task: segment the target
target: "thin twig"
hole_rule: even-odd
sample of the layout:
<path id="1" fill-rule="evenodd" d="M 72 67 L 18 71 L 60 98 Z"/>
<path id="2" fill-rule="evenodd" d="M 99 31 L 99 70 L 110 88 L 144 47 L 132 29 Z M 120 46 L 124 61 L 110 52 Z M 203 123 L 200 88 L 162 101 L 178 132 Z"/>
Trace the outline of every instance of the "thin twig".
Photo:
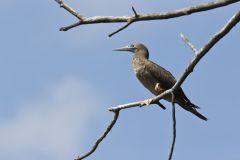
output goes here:
<path id="1" fill-rule="evenodd" d="M 63 1 L 65 0 L 55 0 L 60 6 L 61 7 L 68 11 L 70 13 L 77 18 L 82 21 L 84 18 L 83 16 L 79 14 L 76 10 L 72 8 Z"/>
<path id="2" fill-rule="evenodd" d="M 135 22 L 135 21 L 138 17 L 138 15 L 135 9 L 134 8 L 133 6 L 132 9 L 134 13 L 135 17 L 132 18 L 128 20 L 127 24 L 117 30 L 112 33 L 108 35 L 110 37 L 125 29 L 126 28 L 134 22 Z"/>
<path id="3" fill-rule="evenodd" d="M 106 130 L 103 134 L 103 135 L 99 137 L 99 138 L 95 143 L 95 144 L 89 152 L 82 156 L 77 158 L 77 159 L 74 160 L 82 160 L 90 155 L 96 150 L 98 146 L 102 141 L 108 134 L 111 130 L 115 124 L 119 116 L 120 110 L 117 111 L 114 111 L 114 115 L 113 119 L 109 125 L 108 126 Z"/>
<path id="4" fill-rule="evenodd" d="M 198 51 L 194 46 L 183 33 L 180 33 L 180 35 L 184 42 L 191 48 L 195 55 L 199 52 Z"/>
<path id="5" fill-rule="evenodd" d="M 71 25 L 63 27 L 59 30 L 64 31 L 66 31 L 72 28 L 76 27 L 80 25 L 92 24 L 101 23 L 122 23 L 124 22 L 129 23 L 117 31 L 116 33 L 126 28 L 131 24 L 133 23 L 133 18 L 135 22 L 139 21 L 158 20 L 167 19 L 172 18 L 189 15 L 191 14 L 209 10 L 225 6 L 240 1 L 240 0 L 218 0 L 211 2 L 193 6 L 188 7 L 171 11 L 157 13 L 145 14 L 135 14 L 135 12 L 133 16 L 102 16 L 84 17 L 82 16 L 76 11 L 63 2 L 63 0 L 54 0 L 61 6 L 76 17 L 81 20 L 81 23 L 75 23 Z"/>
<path id="6" fill-rule="evenodd" d="M 169 156 L 168 160 L 171 160 L 172 158 L 173 153 L 176 139 L 176 120 L 175 105 L 174 101 L 175 97 L 173 92 L 172 95 L 172 113 L 173 127 L 173 138 L 171 148 L 169 155 Z"/>
<path id="7" fill-rule="evenodd" d="M 110 37 L 123 30 L 133 23 L 135 21 L 130 20 L 132 21 L 130 21 L 125 25 L 114 32 L 108 35 Z"/>
<path id="8" fill-rule="evenodd" d="M 135 15 L 135 17 L 138 17 L 138 15 L 134 7 L 132 5 L 132 9 Z"/>
<path id="9" fill-rule="evenodd" d="M 73 28 L 80 25 L 82 22 L 83 21 L 78 21 L 80 22 L 77 22 L 66 27 L 62 27 L 58 30 L 61 31 L 66 31 L 70 29 L 68 28 Z"/>

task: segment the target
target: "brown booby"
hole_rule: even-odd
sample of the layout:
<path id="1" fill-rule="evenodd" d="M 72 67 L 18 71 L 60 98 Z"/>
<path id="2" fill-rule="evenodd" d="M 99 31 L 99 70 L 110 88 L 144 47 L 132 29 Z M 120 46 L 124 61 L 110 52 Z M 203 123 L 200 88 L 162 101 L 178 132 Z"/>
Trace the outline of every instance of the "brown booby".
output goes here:
<path id="1" fill-rule="evenodd" d="M 155 95 L 158 95 L 169 89 L 173 87 L 173 86 L 176 82 L 176 80 L 172 74 L 168 71 L 162 67 L 155 63 L 149 60 L 149 53 L 147 47 L 140 43 L 136 43 L 122 48 L 115 49 L 115 51 L 128 51 L 134 53 L 133 59 L 132 62 L 133 68 L 137 78 L 144 86 L 146 88 L 152 93 Z M 207 120 L 207 118 L 198 112 L 199 107 L 192 103 L 187 97 L 183 91 L 184 90 L 180 87 L 175 91 L 174 96 L 175 96 L 174 103 L 176 103 L 182 107 L 184 109 L 192 113 L 198 117 L 204 120 Z M 168 100 L 166 101 L 172 102 L 172 97 L 173 96 L 169 95 L 165 97 L 162 99 Z"/>

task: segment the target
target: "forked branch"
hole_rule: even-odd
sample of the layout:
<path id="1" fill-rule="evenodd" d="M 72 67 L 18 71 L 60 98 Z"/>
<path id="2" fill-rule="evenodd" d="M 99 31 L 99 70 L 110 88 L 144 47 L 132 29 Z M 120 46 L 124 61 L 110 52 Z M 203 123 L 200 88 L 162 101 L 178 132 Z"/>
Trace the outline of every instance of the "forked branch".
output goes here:
<path id="1" fill-rule="evenodd" d="M 66 31 L 75 27 L 82 25 L 90 24 L 103 23 L 121 23 L 126 22 L 126 25 L 125 25 L 116 31 L 108 35 L 112 36 L 117 33 L 128 27 L 130 25 L 135 22 L 141 21 L 158 20 L 173 18 L 183 16 L 189 15 L 195 13 L 209 10 L 225 6 L 240 1 L 240 0 L 218 0 L 211 2 L 193 6 L 180 9 L 172 11 L 162 12 L 158 13 L 140 14 L 137 13 L 133 7 L 132 9 L 135 15 L 127 16 L 101 16 L 85 17 L 81 15 L 75 10 L 69 6 L 62 0 L 55 0 L 59 5 L 70 13 L 74 16 L 79 19 L 79 21 L 71 25 L 60 28 L 60 31 Z"/>

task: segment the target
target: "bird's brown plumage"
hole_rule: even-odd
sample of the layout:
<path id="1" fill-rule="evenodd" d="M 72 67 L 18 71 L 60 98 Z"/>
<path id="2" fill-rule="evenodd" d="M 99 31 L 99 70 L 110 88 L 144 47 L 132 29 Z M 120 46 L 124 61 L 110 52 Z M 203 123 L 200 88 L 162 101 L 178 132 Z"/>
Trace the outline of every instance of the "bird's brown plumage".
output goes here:
<path id="1" fill-rule="evenodd" d="M 142 44 L 133 44 L 126 48 L 130 50 L 124 50 L 134 52 L 134 56 L 132 62 L 134 71 L 139 81 L 150 91 L 155 95 L 158 95 L 171 88 L 176 82 L 176 80 L 172 74 L 164 68 L 153 62 L 148 59 L 149 57 L 148 49 Z M 175 92 L 175 100 L 174 102 L 178 104 L 183 108 L 188 111 L 194 114 L 200 118 L 204 120 L 207 120 L 207 118 L 201 114 L 195 109 L 199 108 L 199 107 L 193 104 L 187 97 L 184 93 L 181 87 L 179 87 Z M 171 96 L 167 96 L 163 98 L 171 103 L 171 99 L 172 100 Z M 119 49 L 119 51 L 124 51 L 123 49 Z"/>

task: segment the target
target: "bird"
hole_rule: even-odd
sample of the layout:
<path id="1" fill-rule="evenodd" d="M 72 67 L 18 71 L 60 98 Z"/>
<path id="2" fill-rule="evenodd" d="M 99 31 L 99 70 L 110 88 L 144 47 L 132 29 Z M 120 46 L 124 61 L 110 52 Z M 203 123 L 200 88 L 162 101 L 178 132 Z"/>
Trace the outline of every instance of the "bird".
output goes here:
<path id="1" fill-rule="evenodd" d="M 142 83 L 145 88 L 149 90 L 152 94 L 156 95 L 156 96 L 173 87 L 176 82 L 176 80 L 174 76 L 167 70 L 159 65 L 150 60 L 149 59 L 149 54 L 148 49 L 144 44 L 140 43 L 134 43 L 127 46 L 120 48 L 114 49 L 114 51 L 125 51 L 132 52 L 134 55 L 132 61 L 132 63 L 133 69 L 138 80 Z M 174 93 L 174 103 L 176 103 L 180 106 L 187 111 L 188 111 L 195 115 L 199 118 L 203 120 L 207 121 L 207 118 L 196 110 L 201 108 L 194 104 L 187 98 L 187 97 L 181 87 L 179 87 Z M 173 96 L 170 95 L 163 97 L 163 99 L 172 102 L 172 97 Z M 160 102 L 157 102 L 164 110 L 165 108 Z"/>

